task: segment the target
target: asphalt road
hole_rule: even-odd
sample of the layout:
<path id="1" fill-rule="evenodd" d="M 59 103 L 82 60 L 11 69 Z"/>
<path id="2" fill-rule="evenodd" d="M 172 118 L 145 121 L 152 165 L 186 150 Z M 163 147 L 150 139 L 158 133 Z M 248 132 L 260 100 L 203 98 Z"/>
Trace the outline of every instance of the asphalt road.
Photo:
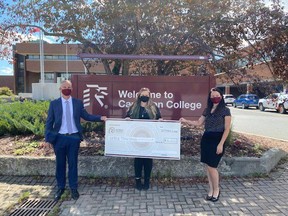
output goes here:
<path id="1" fill-rule="evenodd" d="M 235 131 L 258 135 L 278 139 L 288 141 L 288 114 L 280 114 L 275 111 L 271 110 L 263 112 L 257 109 L 253 108 L 246 109 L 236 108 L 229 106 L 231 112 L 232 118 L 232 130 Z"/>

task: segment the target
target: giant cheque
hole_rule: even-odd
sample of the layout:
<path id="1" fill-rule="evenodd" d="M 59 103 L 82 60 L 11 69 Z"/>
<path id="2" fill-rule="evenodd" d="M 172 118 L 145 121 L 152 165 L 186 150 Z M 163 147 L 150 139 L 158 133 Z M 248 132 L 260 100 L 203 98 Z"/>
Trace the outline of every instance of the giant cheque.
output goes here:
<path id="1" fill-rule="evenodd" d="M 141 120 L 135 119 L 131 120 L 119 119 L 107 119 L 105 123 L 105 156 L 151 158 L 161 159 L 180 160 L 180 139 L 181 125 L 179 121 L 171 121 Z"/>

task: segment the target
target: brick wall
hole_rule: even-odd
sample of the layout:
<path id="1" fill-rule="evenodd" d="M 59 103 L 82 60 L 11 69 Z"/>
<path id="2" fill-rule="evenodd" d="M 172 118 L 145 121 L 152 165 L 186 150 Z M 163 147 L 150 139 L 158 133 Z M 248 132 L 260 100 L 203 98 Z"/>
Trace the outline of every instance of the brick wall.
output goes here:
<path id="1" fill-rule="evenodd" d="M 9 87 L 9 90 L 10 88 L 13 92 L 14 94 L 15 92 L 15 80 L 14 76 L 0 76 L 0 87 Z"/>

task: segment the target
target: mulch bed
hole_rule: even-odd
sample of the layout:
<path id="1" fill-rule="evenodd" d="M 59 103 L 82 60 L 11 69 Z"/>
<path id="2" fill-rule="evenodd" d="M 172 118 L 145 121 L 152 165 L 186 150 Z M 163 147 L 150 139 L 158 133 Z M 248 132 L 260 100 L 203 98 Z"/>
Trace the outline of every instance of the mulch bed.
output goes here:
<path id="1" fill-rule="evenodd" d="M 243 156 L 252 157 L 261 157 L 265 151 L 266 151 L 270 148 L 275 147 L 280 148 L 288 152 L 288 142 L 270 139 L 268 138 L 250 135 L 232 132 L 231 143 L 227 147 L 225 152 L 225 156 L 230 157 L 239 157 Z M 32 151 L 22 151 L 22 155 L 39 156 L 50 156 L 54 155 L 53 150 L 47 151 L 43 148 L 44 140 L 31 135 L 29 136 L 4 136 L 0 137 L 0 154 L 5 155 L 15 155 L 15 150 L 22 147 L 26 145 L 27 147 L 27 143 L 36 142 L 40 144 L 38 148 L 36 148 Z M 203 131 L 203 128 L 182 127 L 181 132 L 181 154 L 188 156 L 199 156 L 200 150 L 200 142 Z M 83 156 L 104 155 L 104 134 L 101 130 L 100 132 L 94 132 L 86 133 L 85 136 L 84 141 L 81 143 L 79 155 Z"/>

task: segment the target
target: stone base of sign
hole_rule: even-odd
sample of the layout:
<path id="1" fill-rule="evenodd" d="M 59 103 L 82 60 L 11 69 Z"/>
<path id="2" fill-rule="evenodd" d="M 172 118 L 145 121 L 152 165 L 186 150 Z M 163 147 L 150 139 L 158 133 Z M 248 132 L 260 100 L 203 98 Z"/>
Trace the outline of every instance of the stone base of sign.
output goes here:
<path id="1" fill-rule="evenodd" d="M 260 158 L 239 157 L 231 158 L 223 157 L 219 169 L 222 176 L 246 176 L 267 174 L 278 164 L 279 160 L 287 155 L 287 152 L 273 148 L 268 151 Z M 122 158 L 98 156 L 81 156 L 79 159 L 79 176 L 96 177 L 129 177 L 134 176 L 133 158 Z M 55 176 L 55 157 L 41 157 L 11 156 L 0 156 L 0 175 L 35 176 L 33 175 L 50 176 Z M 154 159 L 153 172 L 152 170 L 153 176 L 180 177 L 188 177 L 205 176 L 206 174 L 203 168 L 204 166 L 199 161 L 199 157 L 195 157 L 181 156 L 181 160 L 177 161 L 173 160 L 158 160 Z"/>

